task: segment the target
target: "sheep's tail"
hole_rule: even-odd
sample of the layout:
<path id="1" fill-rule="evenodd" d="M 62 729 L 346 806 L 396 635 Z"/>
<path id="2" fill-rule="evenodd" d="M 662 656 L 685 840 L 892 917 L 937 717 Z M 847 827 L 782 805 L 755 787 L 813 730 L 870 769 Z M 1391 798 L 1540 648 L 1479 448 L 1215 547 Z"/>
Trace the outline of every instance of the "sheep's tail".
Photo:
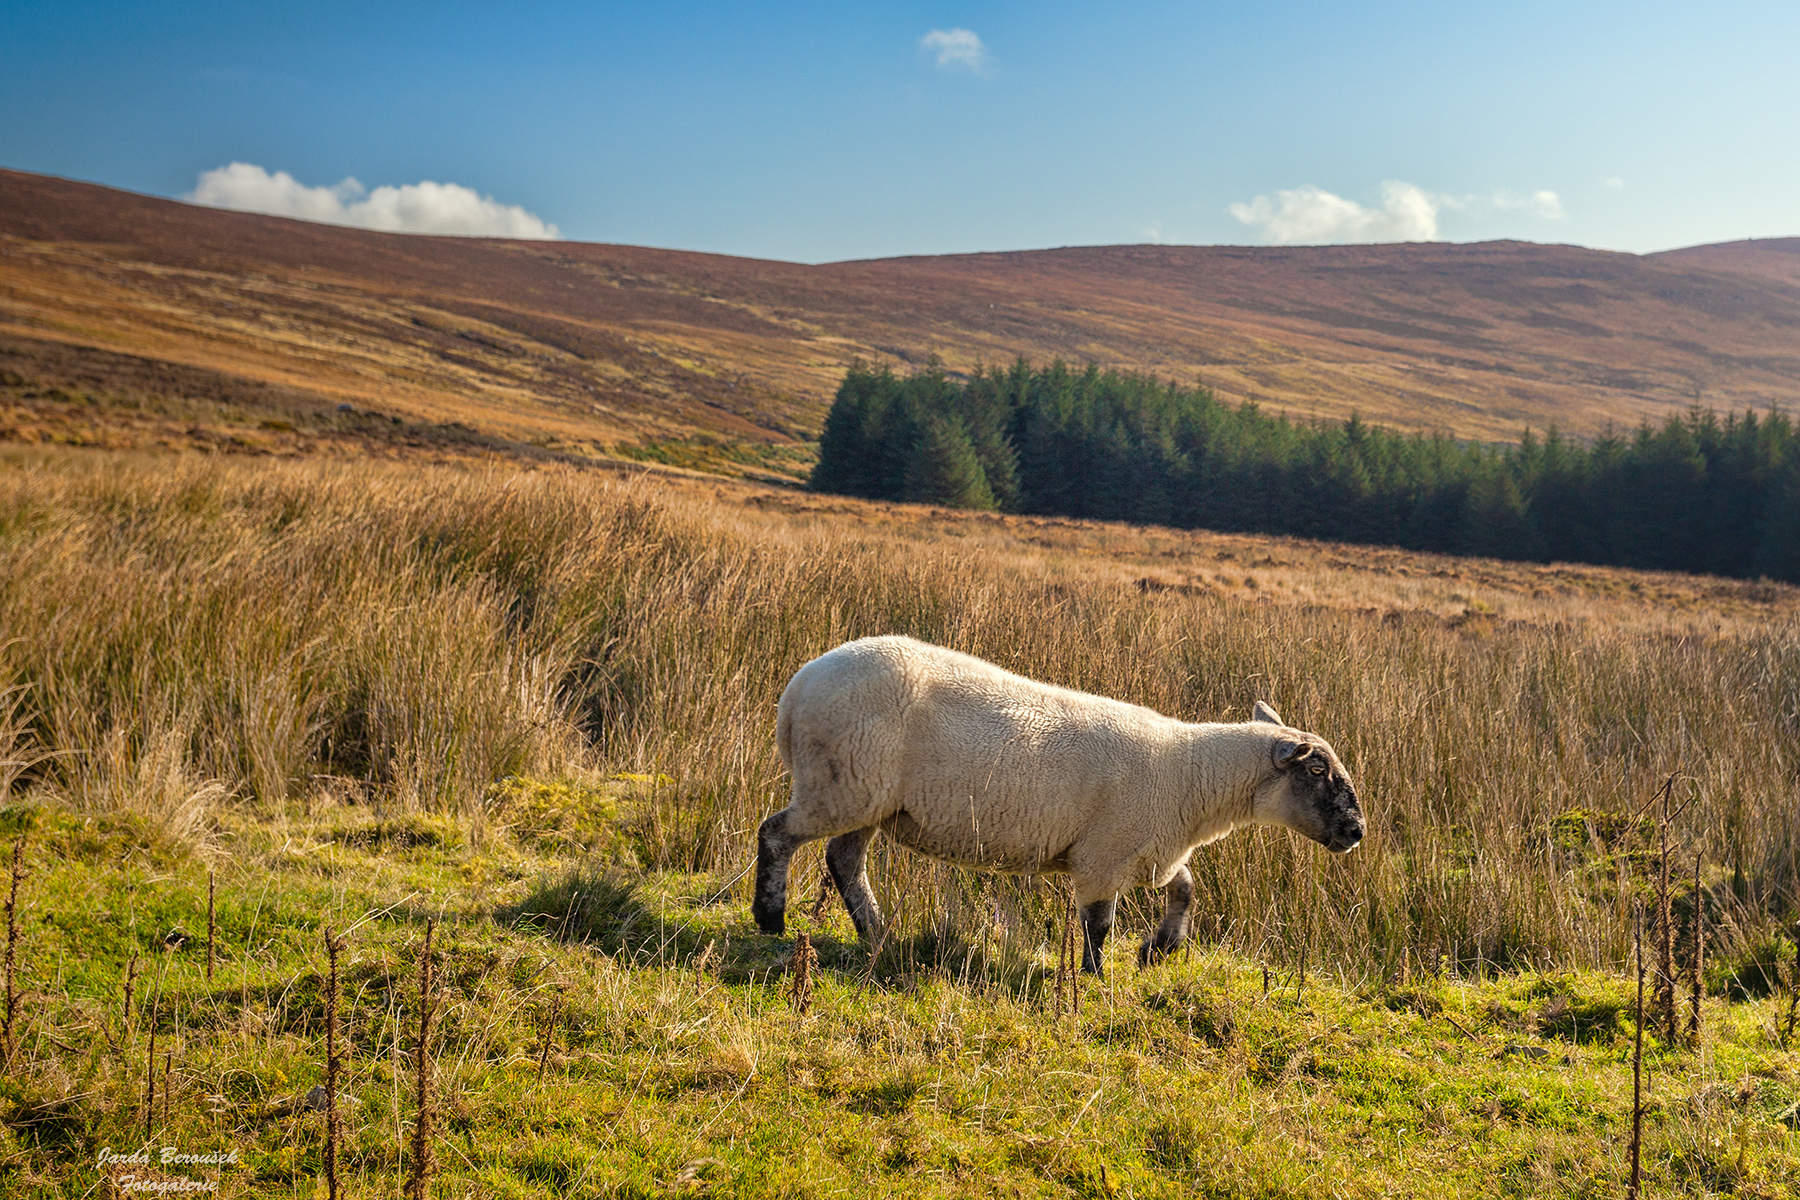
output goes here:
<path id="1" fill-rule="evenodd" d="M 778 705 L 777 740 L 777 748 L 784 765 L 791 770 L 793 762 L 792 751 L 792 732 L 793 716 L 789 693 L 785 691 Z"/>

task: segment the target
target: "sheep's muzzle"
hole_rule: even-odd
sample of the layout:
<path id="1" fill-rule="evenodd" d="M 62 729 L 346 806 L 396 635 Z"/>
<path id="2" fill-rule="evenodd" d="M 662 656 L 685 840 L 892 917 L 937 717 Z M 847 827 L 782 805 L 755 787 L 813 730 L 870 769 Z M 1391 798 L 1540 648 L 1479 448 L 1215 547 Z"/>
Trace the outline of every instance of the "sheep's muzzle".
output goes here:
<path id="1" fill-rule="evenodd" d="M 1364 837 L 1365 829 L 1363 820 L 1359 812 L 1353 808 L 1339 812 L 1331 823 L 1322 844 L 1330 851 L 1337 854 L 1347 853 L 1356 848 Z"/>

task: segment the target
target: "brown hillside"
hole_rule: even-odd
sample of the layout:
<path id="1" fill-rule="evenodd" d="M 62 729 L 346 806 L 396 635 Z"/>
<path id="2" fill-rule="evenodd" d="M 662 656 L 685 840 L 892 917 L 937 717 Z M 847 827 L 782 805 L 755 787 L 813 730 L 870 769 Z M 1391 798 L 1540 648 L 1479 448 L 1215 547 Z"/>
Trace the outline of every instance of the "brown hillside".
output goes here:
<path id="1" fill-rule="evenodd" d="M 1800 286 L 1800 238 L 1754 239 L 1685 248 L 1649 256 L 1661 262 L 1700 269 L 1762 276 L 1786 284 Z"/>
<path id="2" fill-rule="evenodd" d="M 1121 246 L 805 265 L 621 246 L 392 235 L 209 209 L 44 176 L 0 172 L 0 386 L 0 440 L 208 443 L 278 452 L 326 444 L 366 446 L 398 427 L 415 444 L 542 448 L 577 455 L 654 445 L 665 459 L 797 471 L 844 366 L 853 356 L 908 365 L 937 354 L 950 369 L 1050 356 L 1155 372 L 1304 416 L 1347 416 L 1498 440 L 1553 422 L 1580 434 L 1701 403 L 1724 408 L 1795 403 L 1800 385 L 1800 241 L 1740 243 L 1642 256 L 1516 242 L 1307 248 Z"/>

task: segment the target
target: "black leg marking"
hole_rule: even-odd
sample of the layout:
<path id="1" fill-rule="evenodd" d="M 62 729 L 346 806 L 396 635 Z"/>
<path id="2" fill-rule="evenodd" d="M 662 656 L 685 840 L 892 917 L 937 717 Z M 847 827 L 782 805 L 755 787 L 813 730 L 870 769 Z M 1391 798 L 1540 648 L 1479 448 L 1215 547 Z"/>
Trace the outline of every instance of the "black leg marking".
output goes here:
<path id="1" fill-rule="evenodd" d="M 882 928 L 882 916 L 866 877 L 866 852 L 876 828 L 872 826 L 833 838 L 828 842 L 826 854 L 827 866 L 862 941 L 868 945 L 874 945 Z"/>
<path id="2" fill-rule="evenodd" d="M 1184 944 L 1188 934 L 1189 914 L 1193 893 L 1192 877 L 1188 867 L 1182 866 L 1165 887 L 1166 905 L 1165 914 L 1158 928 L 1140 947 L 1139 958 L 1140 968 L 1156 964 Z"/>
<path id="3" fill-rule="evenodd" d="M 767 934 L 780 935 L 785 932 L 785 908 L 789 865 L 793 852 L 803 842 L 786 833 L 787 813 L 785 809 L 770 816 L 759 826 L 757 867 L 753 914 L 760 930 Z"/>
<path id="4" fill-rule="evenodd" d="M 1102 956 L 1103 944 L 1114 922 L 1117 901 L 1116 897 L 1090 903 L 1082 908 L 1081 914 L 1084 937 L 1083 969 L 1099 978 L 1104 979 Z"/>

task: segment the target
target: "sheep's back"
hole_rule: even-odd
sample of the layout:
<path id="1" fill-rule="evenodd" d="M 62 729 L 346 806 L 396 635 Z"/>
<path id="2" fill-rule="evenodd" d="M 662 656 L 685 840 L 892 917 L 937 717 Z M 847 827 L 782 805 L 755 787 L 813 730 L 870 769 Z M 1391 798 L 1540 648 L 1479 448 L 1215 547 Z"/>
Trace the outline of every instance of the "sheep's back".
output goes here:
<path id="1" fill-rule="evenodd" d="M 1117 820 L 1121 806 L 1143 805 L 1169 767 L 1164 749 L 1180 725 L 1146 709 L 1029 680 L 973 657 L 903 638 L 875 638 L 847 644 L 802 667 L 781 700 L 797 783 L 867 817 L 901 842 L 932 856 L 1002 870 L 1056 869 L 1069 846 L 1096 829 L 1141 828 L 1140 822 Z"/>

